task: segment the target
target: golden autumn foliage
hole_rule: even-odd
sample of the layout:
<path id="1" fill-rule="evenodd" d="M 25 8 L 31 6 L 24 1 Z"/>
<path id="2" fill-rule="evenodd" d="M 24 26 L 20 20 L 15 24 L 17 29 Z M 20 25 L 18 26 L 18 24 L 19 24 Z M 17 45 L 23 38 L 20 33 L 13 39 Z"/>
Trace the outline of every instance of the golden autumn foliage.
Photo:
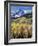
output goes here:
<path id="1" fill-rule="evenodd" d="M 21 22 L 25 21 L 26 17 L 25 19 L 22 19 L 18 22 L 20 23 L 12 22 L 11 23 L 11 33 L 14 38 L 28 38 L 32 36 L 32 24 L 27 23 L 25 22 L 23 23 Z M 18 20 L 19 20 L 19 19 L 18 18 Z"/>

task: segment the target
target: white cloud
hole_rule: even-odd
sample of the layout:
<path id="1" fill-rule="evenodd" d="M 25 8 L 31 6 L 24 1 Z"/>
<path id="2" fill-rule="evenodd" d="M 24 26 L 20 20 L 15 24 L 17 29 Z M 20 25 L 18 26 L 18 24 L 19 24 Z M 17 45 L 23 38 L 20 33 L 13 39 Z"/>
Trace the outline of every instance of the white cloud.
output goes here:
<path id="1" fill-rule="evenodd" d="M 24 10 L 24 13 L 27 13 L 27 10 Z"/>
<path id="2" fill-rule="evenodd" d="M 24 10 L 24 13 L 31 13 L 31 10 Z"/>

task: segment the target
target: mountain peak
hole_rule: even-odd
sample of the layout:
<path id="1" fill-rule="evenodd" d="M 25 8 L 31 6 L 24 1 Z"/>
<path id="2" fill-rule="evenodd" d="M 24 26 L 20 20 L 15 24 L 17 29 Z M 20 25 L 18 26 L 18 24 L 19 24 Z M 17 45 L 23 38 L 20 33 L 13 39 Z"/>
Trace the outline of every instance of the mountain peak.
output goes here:
<path id="1" fill-rule="evenodd" d="M 26 14 L 28 14 L 32 12 L 31 10 L 23 10 L 19 9 L 17 13 L 16 11 L 16 13 L 11 15 L 11 17 L 18 18 L 16 17 L 20 17 Z"/>

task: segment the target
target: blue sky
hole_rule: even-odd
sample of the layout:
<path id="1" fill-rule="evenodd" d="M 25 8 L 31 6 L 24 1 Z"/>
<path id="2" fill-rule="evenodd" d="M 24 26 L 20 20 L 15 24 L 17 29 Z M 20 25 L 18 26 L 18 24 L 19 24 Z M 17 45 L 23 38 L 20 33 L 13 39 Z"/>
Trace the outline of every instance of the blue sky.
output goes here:
<path id="1" fill-rule="evenodd" d="M 32 6 L 11 6 L 11 12 L 14 13 L 18 11 L 19 9 L 24 10 L 32 10 Z"/>

